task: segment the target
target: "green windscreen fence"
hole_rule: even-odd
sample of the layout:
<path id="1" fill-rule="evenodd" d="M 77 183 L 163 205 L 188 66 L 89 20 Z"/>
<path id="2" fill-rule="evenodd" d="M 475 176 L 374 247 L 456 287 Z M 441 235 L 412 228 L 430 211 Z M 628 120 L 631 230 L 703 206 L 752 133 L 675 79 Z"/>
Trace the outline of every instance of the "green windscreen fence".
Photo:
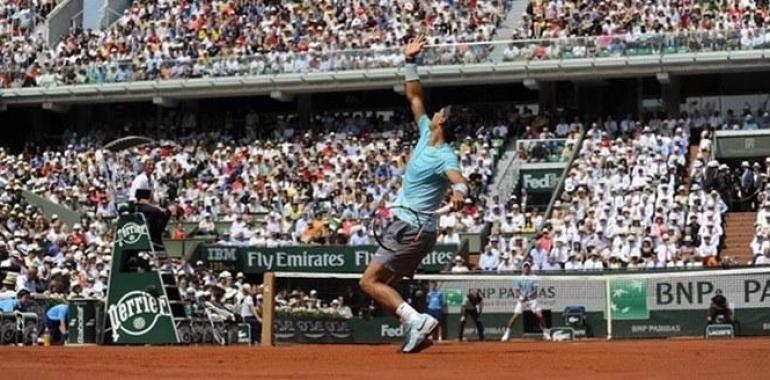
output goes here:
<path id="1" fill-rule="evenodd" d="M 770 335 L 770 267 L 745 269 L 676 271 L 672 272 L 628 272 L 536 274 L 538 304 L 545 312 L 548 327 L 575 326 L 575 318 L 570 319 L 565 310 L 585 310 L 577 335 L 602 338 L 637 338 L 695 336 L 704 336 L 712 298 L 721 290 L 735 318 L 735 334 L 739 336 Z M 487 339 L 500 339 L 505 324 L 519 301 L 516 285 L 524 278 L 519 274 L 476 274 L 430 275 L 416 275 L 415 280 L 401 282 L 400 289 L 405 298 L 419 305 L 421 296 L 415 296 L 417 288 L 426 294 L 428 280 L 436 281 L 443 296 L 447 338 L 457 338 L 461 306 L 468 292 L 478 290 L 484 299 L 483 315 L 484 331 Z M 355 289 L 359 274 L 307 273 L 276 273 L 278 290 L 315 289 L 322 300 L 348 296 L 350 289 Z M 346 331 L 346 341 L 366 343 L 387 342 L 399 338 L 398 321 L 383 314 L 360 318 L 355 316 L 335 327 Z M 279 320 L 293 320 L 280 326 L 286 330 L 297 325 L 297 320 L 312 321 L 319 317 L 309 314 L 293 314 L 291 310 L 283 310 L 279 315 Z M 524 322 L 520 322 L 514 327 L 513 336 L 517 338 L 538 328 L 530 316 L 525 315 Z M 475 336 L 473 322 L 465 325 L 467 336 Z"/>

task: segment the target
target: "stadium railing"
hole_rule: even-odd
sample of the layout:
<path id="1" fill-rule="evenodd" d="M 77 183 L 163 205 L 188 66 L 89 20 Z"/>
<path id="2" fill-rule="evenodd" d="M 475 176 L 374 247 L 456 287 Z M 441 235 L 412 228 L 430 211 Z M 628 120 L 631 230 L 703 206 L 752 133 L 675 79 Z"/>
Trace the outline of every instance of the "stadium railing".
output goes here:
<path id="1" fill-rule="evenodd" d="M 527 151 L 528 162 L 567 162 L 571 157 L 563 157 L 562 154 L 566 146 L 569 141 L 575 142 L 574 140 L 562 139 L 521 139 L 516 142 L 516 152 Z M 533 154 L 535 154 L 534 149 L 539 147 L 545 148 L 545 156 L 541 157 L 533 157 Z"/>
<path id="2" fill-rule="evenodd" d="M 532 239 L 529 239 L 526 249 L 526 254 L 528 255 L 534 247 L 536 243 L 536 239 L 542 232 L 545 225 L 550 219 L 553 212 L 554 203 L 560 198 L 564 188 L 564 183 L 575 159 L 579 156 L 580 147 L 582 146 L 585 136 L 585 129 L 581 130 L 578 138 L 575 142 L 575 148 L 570 157 L 567 164 L 562 173 L 556 186 L 546 209 L 543 215 L 543 225 L 536 226 L 536 231 Z"/>
<path id="3" fill-rule="evenodd" d="M 578 138 L 575 142 L 575 148 L 567 161 L 567 165 L 560 178 L 546 209 L 543 220 L 548 221 L 552 215 L 554 204 L 561 196 L 564 189 L 564 183 L 575 160 L 579 155 L 580 147 L 582 146 L 585 136 L 585 130 L 581 130 Z M 537 226 L 537 233 L 541 233 L 544 226 Z M 530 245 L 529 249 L 532 249 Z"/>
<path id="4" fill-rule="evenodd" d="M 453 80 L 466 84 L 489 83 L 491 73 L 499 80 L 545 79 L 554 76 L 548 72 L 561 70 L 558 77 L 564 79 L 625 74 L 653 74 L 660 72 L 681 70 L 685 65 L 705 72 L 767 67 L 766 50 L 770 43 L 755 43 L 751 40 L 741 40 L 741 31 L 709 31 L 634 35 L 623 35 L 531 40 L 514 40 L 427 46 L 423 54 L 421 71 L 426 82 Z M 339 89 L 372 88 L 388 88 L 400 80 L 399 69 L 404 60 L 399 48 L 378 49 L 307 52 L 268 53 L 249 56 L 217 57 L 204 60 L 157 60 L 137 66 L 133 61 L 111 62 L 91 66 L 88 70 L 125 70 L 127 80 L 122 82 L 101 82 L 58 85 L 53 77 L 42 77 L 40 87 L 6 89 L 0 92 L 3 102 L 9 104 L 40 103 L 44 101 L 87 101 L 89 96 L 141 99 L 168 96 L 183 90 L 187 94 L 201 93 L 211 95 L 211 90 L 226 91 L 234 96 L 240 94 L 270 94 L 275 91 L 312 92 L 317 87 L 332 85 Z M 496 49 L 507 49 L 497 62 L 490 53 Z M 17 78 L 25 74 L 21 67 L 10 73 Z M 143 74 L 133 82 L 128 81 L 139 68 Z M 169 76 L 164 69 L 175 67 L 177 75 Z M 754 31 L 766 36 L 770 42 L 770 34 L 762 28 Z"/>
<path id="5" fill-rule="evenodd" d="M 690 31 L 659 33 L 610 35 L 548 39 L 529 39 L 430 45 L 426 46 L 420 57 L 421 64 L 430 66 L 472 64 L 493 62 L 490 52 L 496 49 L 508 49 L 501 61 L 540 60 L 566 60 L 584 58 L 633 57 L 710 52 L 726 52 L 740 50 L 760 50 L 770 48 L 770 29 L 756 29 L 754 33 L 768 36 L 760 41 L 742 39 L 742 31 Z M 332 72 L 399 67 L 403 62 L 402 50 L 398 47 L 294 52 L 268 52 L 263 54 L 220 56 L 203 59 L 160 59 L 138 64 L 133 60 L 107 61 L 88 69 L 121 69 L 131 73 L 146 69 L 147 80 L 166 79 L 160 69 L 168 67 L 178 67 L 184 69 L 178 73 L 190 78 L 280 74 L 288 73 Z"/>

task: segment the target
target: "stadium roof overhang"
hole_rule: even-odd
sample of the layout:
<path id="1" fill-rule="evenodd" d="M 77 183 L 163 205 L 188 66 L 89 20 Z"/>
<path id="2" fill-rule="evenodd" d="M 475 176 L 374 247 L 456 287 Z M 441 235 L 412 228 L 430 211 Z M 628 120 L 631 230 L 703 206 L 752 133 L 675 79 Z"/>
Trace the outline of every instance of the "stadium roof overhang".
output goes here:
<path id="1" fill-rule="evenodd" d="M 231 77 L 207 78 L 66 86 L 43 88 L 0 89 L 0 110 L 5 106 L 24 106 L 48 104 L 66 105 L 88 103 L 103 103 L 164 100 L 169 101 L 221 97 L 285 95 L 289 96 L 308 93 L 393 89 L 402 82 L 401 69 L 381 69 Z M 581 80 L 655 76 L 660 73 L 672 75 L 684 75 L 757 71 L 770 70 L 770 50 L 748 50 L 744 51 L 716 52 L 558 60 L 523 61 L 443 66 L 428 66 L 419 68 L 424 85 L 433 87 L 446 86 L 521 83 L 526 81 Z"/>

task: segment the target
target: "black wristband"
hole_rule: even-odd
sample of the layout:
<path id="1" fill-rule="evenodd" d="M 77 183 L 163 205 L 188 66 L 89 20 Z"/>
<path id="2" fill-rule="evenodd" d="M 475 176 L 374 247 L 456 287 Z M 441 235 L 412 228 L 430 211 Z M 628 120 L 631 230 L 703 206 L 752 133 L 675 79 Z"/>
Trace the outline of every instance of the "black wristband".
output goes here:
<path id="1" fill-rule="evenodd" d="M 416 58 L 414 57 L 405 57 L 405 63 L 416 63 Z"/>

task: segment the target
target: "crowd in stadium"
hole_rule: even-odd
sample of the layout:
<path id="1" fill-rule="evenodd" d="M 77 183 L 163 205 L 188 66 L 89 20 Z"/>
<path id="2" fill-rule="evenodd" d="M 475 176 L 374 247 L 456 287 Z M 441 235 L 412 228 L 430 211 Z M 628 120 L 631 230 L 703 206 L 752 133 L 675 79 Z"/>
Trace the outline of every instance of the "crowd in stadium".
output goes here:
<path id="1" fill-rule="evenodd" d="M 548 1 L 531 1 L 523 18 L 521 30 L 516 33 L 523 38 L 559 38 L 566 37 L 628 34 L 639 36 L 648 33 L 658 33 L 688 31 L 735 31 L 747 28 L 764 28 L 769 20 L 767 1 L 745 0 L 719 1 L 632 1 L 620 2 L 604 1 L 590 2 L 569 0 L 565 1 Z"/>
<path id="2" fill-rule="evenodd" d="M 38 151 L 17 156 L 3 153 L 1 159 L 10 191 L 24 187 L 58 203 L 83 212 L 88 218 L 78 227 L 107 241 L 105 231 L 93 229 L 116 215 L 115 199 L 127 192 L 134 175 L 150 165 L 157 200 L 169 206 L 174 214 L 173 221 L 198 222 L 197 235 L 215 235 L 214 222 L 231 221 L 231 228 L 220 235 L 222 244 L 273 246 L 309 243 L 368 244 L 368 220 L 375 210 L 393 201 L 399 187 L 400 175 L 408 154 L 408 145 L 402 144 L 413 137 L 409 121 L 395 114 L 388 122 L 374 130 L 374 119 L 355 117 L 326 133 L 294 132 L 290 128 L 282 130 L 279 139 L 253 140 L 245 144 L 233 143 L 228 136 L 214 134 L 196 134 L 172 144 L 148 147 L 120 154 L 76 143 L 61 151 Z M 492 178 L 497 152 L 507 136 L 508 126 L 499 120 L 487 125 L 469 124 L 470 136 L 461 140 L 458 146 L 465 176 L 471 179 L 474 190 L 484 195 Z M 484 199 L 456 215 L 455 232 L 477 231 L 483 223 L 485 206 Z M 175 238 L 183 238 L 192 231 L 179 231 Z M 325 125 L 336 121 L 331 118 L 318 122 Z"/>
<path id="3" fill-rule="evenodd" d="M 174 220 L 198 222 L 198 232 L 215 234 L 213 221 L 230 220 L 230 229 L 218 237 L 217 244 L 277 246 L 303 244 L 370 244 L 366 219 L 370 212 L 392 201 L 408 151 L 405 147 L 414 138 L 407 117 L 394 113 L 378 127 L 372 118 L 349 116 L 343 124 L 332 118 L 325 122 L 338 128 L 292 129 L 282 125 L 272 137 L 260 140 L 247 131 L 239 140 L 223 134 L 193 134 L 174 144 L 160 143 L 119 154 L 96 148 L 107 137 L 97 130 L 92 136 L 68 137 L 66 149 L 29 150 L 22 155 L 0 153 L 0 176 L 4 181 L 0 194 L 0 269 L 3 273 L 0 298 L 12 298 L 22 290 L 50 299 L 82 297 L 105 298 L 108 284 L 112 238 L 110 225 L 117 213 L 114 202 L 127 188 L 132 177 L 153 162 L 152 178 L 157 182 L 157 200 L 175 209 Z M 768 178 L 770 162 L 744 162 L 735 170 L 710 158 L 712 129 L 726 128 L 746 116 L 670 118 L 641 121 L 606 118 L 584 126 L 578 120 L 567 126 L 564 119 L 526 110 L 502 119 L 471 125 L 457 146 L 462 158 L 464 173 L 481 196 L 462 211 L 441 216 L 439 243 L 460 243 L 458 231 L 479 232 L 489 225 L 488 242 L 473 265 L 457 257 L 451 272 L 481 271 L 516 272 L 528 261 L 537 272 L 675 269 L 721 266 L 728 259 L 719 255 L 724 236 L 723 215 L 728 210 L 758 210 L 757 235 L 751 245 L 755 265 L 770 265 L 770 210 Z M 554 148 L 553 155 L 565 156 L 562 150 L 577 149 L 577 157 L 568 170 L 561 199 L 556 202 L 549 218 L 529 206 L 525 194 L 503 198 L 487 189 L 494 173 L 493 140 L 506 140 L 510 131 L 522 138 L 543 139 L 558 137 L 550 131 L 551 122 L 569 142 Z M 262 290 L 242 275 L 210 270 L 202 263 L 155 259 L 154 266 L 175 273 L 184 302 L 229 318 L 246 317 L 258 327 Z M 321 313 L 344 318 L 368 315 L 376 310 L 357 293 L 326 300 L 315 290 L 290 289 L 277 294 L 277 311 L 288 313 Z M 23 200 L 22 189 L 30 190 L 84 213 L 82 221 L 68 228 L 55 214 L 47 220 L 42 211 Z M 516 159 L 532 156 L 537 145 L 521 145 Z M 698 154 L 689 157 L 691 141 L 697 141 Z M 253 218 L 256 213 L 266 213 L 264 221 Z"/>
<path id="4" fill-rule="evenodd" d="M 406 119 L 396 113 L 376 131 L 370 118 L 351 117 L 335 131 L 318 134 L 287 128 L 272 138 L 241 144 L 222 134 L 193 135 L 174 144 L 160 144 L 121 155 L 95 148 L 93 135 L 72 140 L 66 149 L 32 151 L 21 155 L 1 154 L 0 173 L 6 182 L 0 201 L 2 223 L 0 249 L 3 270 L 19 274 L 6 280 L 11 290 L 40 279 L 44 289 L 67 295 L 71 290 L 93 294 L 103 293 L 111 243 L 110 221 L 117 215 L 114 200 L 127 189 L 131 178 L 149 162 L 154 162 L 153 178 L 157 184 L 157 198 L 175 210 L 174 220 L 197 222 L 196 232 L 172 230 L 170 238 L 183 238 L 190 234 L 216 234 L 213 221 L 230 220 L 230 227 L 216 239 L 219 244 L 271 246 L 305 244 L 371 244 L 367 219 L 372 211 L 392 201 L 407 152 L 402 143 L 413 137 L 409 134 L 397 134 L 391 131 L 408 131 Z M 524 259 L 533 261 L 536 270 L 589 270 L 713 266 L 719 263 L 718 252 L 723 237 L 722 216 L 731 207 L 767 208 L 766 186 L 769 169 L 761 163 L 746 164 L 734 173 L 725 165 L 709 159 L 709 131 L 702 133 L 700 152 L 692 163 L 688 162 L 690 132 L 696 119 L 654 119 L 645 123 L 624 119 L 619 123 L 609 118 L 591 125 L 565 182 L 564 194 L 545 224 L 541 211 L 528 209 L 526 198 L 483 196 L 460 212 L 441 216 L 439 243 L 459 243 L 459 232 L 480 232 L 485 225 L 491 226 L 491 236 L 478 261 L 479 270 L 516 270 Z M 472 125 L 470 137 L 458 143 L 464 171 L 481 194 L 487 194 L 494 168 L 492 140 L 507 138 L 509 123 L 491 120 L 488 125 Z M 82 222 L 68 227 L 55 216 L 50 220 L 22 199 L 22 187 L 83 213 Z M 752 246 L 755 254 L 761 257 L 770 245 L 765 243 L 770 217 L 760 211 L 757 223 L 757 241 Z M 541 138 L 554 137 L 547 129 L 533 130 L 538 119 L 526 114 L 522 137 Z M 51 279 L 64 275 L 78 288 L 65 289 Z M 530 239 L 521 234 L 536 233 L 540 225 L 546 225 L 540 235 Z M 579 131 L 583 124 L 575 123 L 570 134 Z M 197 138 L 198 145 L 186 144 Z M 263 221 L 254 214 L 265 214 Z"/>
<path id="5" fill-rule="evenodd" d="M 490 41 L 511 7 L 508 0 L 408 2 L 382 1 L 376 4 L 364 5 L 349 1 L 330 3 L 298 3 L 247 1 L 217 1 L 198 3 L 135 0 L 113 25 L 103 30 L 72 29 L 57 41 L 47 41 L 35 30 L 57 2 L 27 2 L 5 1 L 0 13 L 0 87 L 45 87 L 72 84 L 125 82 L 129 81 L 324 71 L 398 66 L 403 60 L 397 46 L 410 35 L 427 34 L 432 45 L 459 44 L 453 47 L 428 48 L 423 57 L 426 63 L 441 64 L 479 63 L 488 58 L 493 46 L 467 43 Z M 539 59 L 763 48 L 770 37 L 764 28 L 769 17 L 767 3 L 762 1 L 674 2 L 656 0 L 622 2 L 530 1 L 521 21 L 511 37 L 515 40 L 551 39 L 543 43 L 515 42 L 504 48 L 502 60 Z M 566 37 L 596 37 L 570 40 Z"/>
<path id="6" fill-rule="evenodd" d="M 43 0 L 27 1 L 5 0 L 0 5 L 0 41 L 4 38 L 18 37 L 30 34 L 34 32 L 36 27 L 43 22 L 50 13 L 58 4 L 59 0 Z"/>
<path id="7" fill-rule="evenodd" d="M 605 56 L 671 53 L 694 51 L 710 51 L 766 48 L 769 36 L 765 28 L 770 20 L 767 1 L 746 0 L 742 1 L 628 1 L 624 2 L 602 1 L 598 2 L 562 1 L 530 1 L 519 28 L 513 31 L 513 39 L 549 39 L 539 43 L 529 41 L 512 43 L 505 49 L 504 60 L 600 57 Z"/>
<path id="8" fill-rule="evenodd" d="M 58 41 L 46 41 L 30 27 L 0 33 L 0 69 L 0 87 L 43 87 L 72 84 L 125 82 L 139 80 L 191 78 L 370 68 L 393 67 L 403 61 L 399 46 L 409 35 L 424 34 L 429 36 L 431 44 L 459 44 L 490 40 L 504 18 L 511 2 L 498 0 L 410 2 L 385 1 L 369 4 L 347 1 L 314 3 L 310 2 L 217 1 L 193 2 L 136 0 L 111 27 L 103 30 L 72 29 Z M 435 49 L 424 57 L 428 62 L 445 64 L 478 62 L 488 56 L 489 48 L 484 46 L 464 45 L 456 48 Z M 12 14 L 2 19 L 8 24 Z"/>
<path id="9" fill-rule="evenodd" d="M 310 130 L 282 122 L 274 126 L 276 133 L 264 138 L 255 138 L 254 126 L 259 116 L 250 112 L 238 139 L 222 132 L 192 133 L 171 144 L 159 143 L 118 153 L 99 148 L 112 136 L 97 128 L 85 135 L 65 134 L 63 147 L 29 146 L 23 154 L 0 153 L 0 271 L 3 275 L 0 298 L 12 298 L 21 290 L 50 299 L 81 297 L 105 298 L 111 261 L 113 225 L 117 212 L 116 201 L 125 196 L 134 176 L 152 166 L 150 176 L 155 184 L 155 200 L 175 211 L 169 238 L 183 239 L 188 234 L 209 234 L 217 244 L 265 246 L 308 244 L 371 244 L 368 219 L 373 211 L 393 200 L 414 134 L 413 124 L 401 114 L 393 114 L 385 120 L 378 116 L 319 116 Z M 467 111 L 467 127 L 457 144 L 466 175 L 480 200 L 442 219 L 441 243 L 460 244 L 458 231 L 480 232 L 492 213 L 486 202 L 497 202 L 497 197 L 486 197 L 495 166 L 496 151 L 503 149 L 512 124 L 505 115 L 498 119 Z M 185 302 L 206 306 L 223 313 L 247 314 L 241 301 L 250 295 L 258 304 L 260 289 L 245 282 L 242 275 L 210 271 L 200 262 L 155 261 L 156 267 L 176 273 Z M 81 221 L 69 226 L 57 215 L 45 215 L 42 210 L 27 203 L 22 192 L 28 190 L 81 213 Z M 350 315 L 349 298 L 313 303 L 314 311 Z M 309 307 L 306 299 L 317 300 L 316 294 L 287 294 L 283 311 Z M 177 231 L 175 221 L 198 222 L 197 231 Z M 216 237 L 213 222 L 230 221 L 230 227 Z M 357 302 L 355 313 L 371 311 Z M 531 120 L 512 115 L 516 123 Z"/>
<path id="10" fill-rule="evenodd" d="M 479 259 L 479 269 L 487 271 L 519 270 L 523 260 L 531 260 L 535 269 L 545 271 L 596 271 L 618 269 L 633 269 L 684 268 L 721 265 L 719 250 L 723 241 L 723 216 L 730 207 L 757 207 L 756 191 L 765 189 L 769 169 L 758 163 L 751 166 L 745 162 L 742 169 L 733 174 L 727 165 L 710 159 L 711 140 L 709 130 L 701 132 L 700 149 L 692 163 L 688 162 L 690 139 L 694 118 L 681 119 L 654 119 L 646 123 L 624 120 L 619 123 L 611 119 L 592 124 L 565 181 L 563 197 L 554 204 L 554 211 L 542 232 L 529 246 L 522 236 L 510 236 L 510 232 L 518 230 L 526 217 L 517 207 L 500 210 L 489 240 Z M 758 230 L 765 234 L 763 220 L 759 222 Z M 688 164 L 693 168 L 687 173 Z"/>

